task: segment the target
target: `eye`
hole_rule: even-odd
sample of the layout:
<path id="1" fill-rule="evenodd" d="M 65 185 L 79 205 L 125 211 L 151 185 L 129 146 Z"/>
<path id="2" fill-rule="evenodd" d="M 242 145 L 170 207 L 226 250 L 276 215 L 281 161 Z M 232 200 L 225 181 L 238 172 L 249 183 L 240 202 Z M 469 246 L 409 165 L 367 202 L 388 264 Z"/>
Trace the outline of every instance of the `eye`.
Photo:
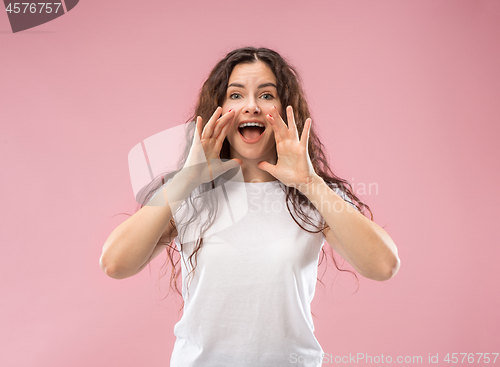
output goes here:
<path id="1" fill-rule="evenodd" d="M 268 100 L 275 98 L 274 97 L 271 93 L 270 93 L 265 93 L 260 97 Z"/>
<path id="2" fill-rule="evenodd" d="M 233 93 L 231 94 L 230 94 L 229 98 L 232 99 L 240 99 L 238 98 L 242 96 L 238 93 Z"/>

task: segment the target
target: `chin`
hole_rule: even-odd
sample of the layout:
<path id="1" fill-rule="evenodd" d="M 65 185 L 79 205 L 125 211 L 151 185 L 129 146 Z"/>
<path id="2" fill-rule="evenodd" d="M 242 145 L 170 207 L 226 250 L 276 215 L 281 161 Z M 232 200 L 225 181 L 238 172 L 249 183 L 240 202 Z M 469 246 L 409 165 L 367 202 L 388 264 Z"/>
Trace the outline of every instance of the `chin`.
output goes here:
<path id="1" fill-rule="evenodd" d="M 231 147 L 231 152 L 232 150 L 231 156 L 234 158 L 239 158 L 248 160 L 271 161 L 276 158 L 276 151 L 275 144 L 267 149 L 254 149 L 246 147 L 243 148 L 239 147 L 235 148 Z"/>

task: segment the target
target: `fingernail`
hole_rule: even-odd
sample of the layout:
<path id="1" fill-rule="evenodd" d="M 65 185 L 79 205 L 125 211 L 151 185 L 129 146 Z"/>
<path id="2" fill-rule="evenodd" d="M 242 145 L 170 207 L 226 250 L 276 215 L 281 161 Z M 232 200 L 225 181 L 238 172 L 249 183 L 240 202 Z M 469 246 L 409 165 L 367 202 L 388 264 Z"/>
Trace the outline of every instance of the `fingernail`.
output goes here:
<path id="1" fill-rule="evenodd" d="M 228 112 L 228 113 L 232 111 L 232 110 L 231 108 Z"/>

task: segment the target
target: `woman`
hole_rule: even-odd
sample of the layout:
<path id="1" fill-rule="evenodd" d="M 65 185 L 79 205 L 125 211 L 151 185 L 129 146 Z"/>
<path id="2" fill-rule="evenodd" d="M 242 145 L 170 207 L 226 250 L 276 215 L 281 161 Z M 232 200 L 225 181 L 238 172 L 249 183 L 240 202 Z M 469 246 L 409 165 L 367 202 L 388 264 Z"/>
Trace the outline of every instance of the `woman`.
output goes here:
<path id="1" fill-rule="evenodd" d="M 153 258 L 167 248 L 173 269 L 171 281 L 177 277 L 171 254 L 177 249 L 169 245 L 174 239 L 180 253 L 183 283 L 184 314 L 173 330 L 177 337 L 170 366 L 284 366 L 295 365 L 320 366 L 322 349 L 314 336 L 310 305 L 314 294 L 319 256 L 324 240 L 360 274 L 368 278 L 383 281 L 395 275 L 400 265 L 395 244 L 385 231 L 361 213 L 367 206 L 356 197 L 346 181 L 334 175 L 328 166 L 321 142 L 315 132 L 297 73 L 280 55 L 270 49 L 246 47 L 232 51 L 215 66 L 201 91 L 195 111 L 196 125 L 189 153 L 179 173 L 159 190 L 150 190 L 149 203 L 115 229 L 105 244 L 100 262 L 105 273 L 114 278 L 129 277 L 141 271 Z M 238 182 L 234 167 L 241 167 L 242 179 Z M 237 209 L 245 207 L 244 214 L 235 219 Z"/>

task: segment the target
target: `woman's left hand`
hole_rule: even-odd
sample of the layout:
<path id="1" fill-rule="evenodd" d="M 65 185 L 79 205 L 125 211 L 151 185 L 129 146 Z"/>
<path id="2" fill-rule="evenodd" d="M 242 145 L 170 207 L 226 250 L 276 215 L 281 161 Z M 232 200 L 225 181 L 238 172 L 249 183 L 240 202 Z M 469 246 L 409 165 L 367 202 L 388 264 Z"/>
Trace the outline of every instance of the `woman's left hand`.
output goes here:
<path id="1" fill-rule="evenodd" d="M 301 137 L 299 138 L 292 107 L 288 106 L 286 110 L 288 122 L 288 128 L 277 110 L 274 106 L 271 109 L 271 115 L 266 116 L 267 121 L 269 122 L 273 129 L 276 142 L 277 158 L 277 164 L 273 165 L 265 161 L 259 162 L 258 167 L 263 170 L 268 172 L 284 184 L 288 186 L 293 187 L 303 192 L 309 184 L 319 177 L 315 172 L 308 153 L 308 143 L 310 127 L 312 122 L 311 118 L 306 119 Z"/>

